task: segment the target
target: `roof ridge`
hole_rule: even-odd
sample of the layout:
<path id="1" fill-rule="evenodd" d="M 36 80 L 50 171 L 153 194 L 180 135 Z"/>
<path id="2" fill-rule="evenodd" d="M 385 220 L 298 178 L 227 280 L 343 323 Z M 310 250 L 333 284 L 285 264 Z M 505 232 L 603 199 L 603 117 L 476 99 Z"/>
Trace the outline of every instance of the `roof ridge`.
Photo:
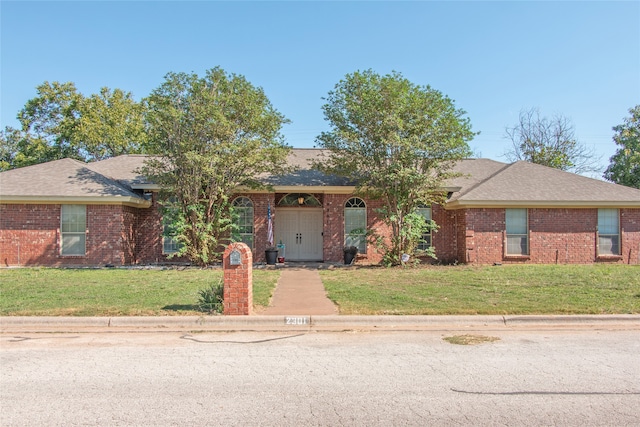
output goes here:
<path id="1" fill-rule="evenodd" d="M 87 164 L 83 162 L 73 158 L 65 157 L 66 158 L 57 159 L 44 162 L 38 163 L 33 164 L 19 167 L 3 171 L 0 171 L 0 173 L 6 173 L 16 171 L 22 171 L 26 169 L 31 168 L 42 167 L 42 166 L 57 162 L 70 161 L 86 167 Z"/>
<path id="2" fill-rule="evenodd" d="M 481 186 L 503 172 L 507 169 L 514 165 L 514 163 L 508 163 L 501 167 L 495 172 L 489 175 L 464 191 L 459 193 L 458 198 L 468 194 L 474 190 Z M 502 163 L 490 159 L 486 159 L 498 163 Z"/>

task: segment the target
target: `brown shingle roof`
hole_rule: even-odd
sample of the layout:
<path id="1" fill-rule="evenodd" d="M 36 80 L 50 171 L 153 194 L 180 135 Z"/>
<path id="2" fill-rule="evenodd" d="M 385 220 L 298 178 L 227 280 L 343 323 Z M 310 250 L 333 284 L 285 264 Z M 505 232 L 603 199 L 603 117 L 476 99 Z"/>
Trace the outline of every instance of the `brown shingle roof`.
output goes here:
<path id="1" fill-rule="evenodd" d="M 151 157 L 146 155 L 123 155 L 88 164 L 87 167 L 103 175 L 127 185 L 133 188 L 137 188 L 152 184 L 143 175 L 138 172 L 144 165 L 145 160 Z"/>
<path id="2" fill-rule="evenodd" d="M 353 187 L 354 183 L 347 179 L 342 177 L 327 175 L 319 171 L 312 168 L 313 162 L 320 159 L 322 154 L 327 152 L 319 149 L 292 149 L 287 159 L 288 166 L 295 168 L 295 172 L 281 175 L 266 176 L 261 180 L 266 184 L 274 186 L 295 186 L 318 187 Z"/>
<path id="3" fill-rule="evenodd" d="M 84 163 L 69 158 L 16 169 L 0 173 L 0 201 L 4 202 L 37 201 L 44 203 L 69 203 L 82 201 L 86 203 L 91 199 L 105 203 L 121 203 L 138 206 L 148 204 L 144 199 L 119 183 L 104 176 L 92 170 Z"/>
<path id="4" fill-rule="evenodd" d="M 571 207 L 640 207 L 640 190 L 614 184 L 521 161 L 511 164 L 507 164 L 487 159 L 470 159 L 459 162 L 454 169 L 463 175 L 446 182 L 446 188 L 460 187 L 460 191 L 455 192 L 447 204 L 447 208 L 528 206 Z M 144 200 L 141 196 L 132 192 L 132 188 L 148 188 L 153 185 L 136 171 L 142 166 L 147 156 L 139 155 L 125 155 L 98 162 L 87 164 L 68 159 L 51 162 L 0 173 L 0 201 L 14 200 L 22 198 L 47 199 L 82 197 L 89 198 L 126 198 Z M 318 190 L 324 187 L 332 187 L 331 191 L 336 191 L 343 187 L 346 191 L 354 187 L 346 179 L 327 175 L 312 169 L 311 165 L 323 152 L 318 149 L 293 149 L 288 159 L 289 165 L 297 168 L 296 172 L 279 176 L 264 177 L 265 182 L 282 191 L 289 191 L 293 188 Z"/>
<path id="5" fill-rule="evenodd" d="M 452 198 L 450 207 L 461 206 L 594 206 L 629 206 L 640 207 L 640 190 L 594 179 L 548 167 L 522 161 L 518 161 L 498 169 L 491 175 L 481 180 L 474 185 L 464 187 L 459 194 Z"/>

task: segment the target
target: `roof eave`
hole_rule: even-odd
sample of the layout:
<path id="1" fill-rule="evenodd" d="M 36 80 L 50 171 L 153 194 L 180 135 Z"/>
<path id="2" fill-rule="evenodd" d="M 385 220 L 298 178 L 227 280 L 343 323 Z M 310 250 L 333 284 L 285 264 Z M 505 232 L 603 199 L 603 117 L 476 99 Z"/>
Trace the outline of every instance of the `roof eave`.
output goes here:
<path id="1" fill-rule="evenodd" d="M 452 210 L 470 208 L 640 208 L 640 201 L 516 201 L 506 201 L 478 200 L 468 201 L 455 200 L 445 204 L 445 209 Z"/>
<path id="2" fill-rule="evenodd" d="M 314 186 L 294 185 L 284 186 L 278 185 L 280 186 L 271 186 L 272 190 L 265 189 L 257 190 L 242 186 L 238 188 L 238 192 L 265 193 L 270 193 L 274 192 L 279 193 L 305 193 L 328 194 L 353 194 L 356 190 L 356 186 Z M 452 193 L 460 191 L 461 187 L 453 186 L 448 186 L 439 189 L 444 192 L 452 192 Z"/>
<path id="3" fill-rule="evenodd" d="M 161 190 L 161 186 L 151 183 L 143 183 L 141 184 L 130 184 L 131 189 L 135 190 L 139 190 L 157 192 Z"/>
<path id="4" fill-rule="evenodd" d="M 0 196 L 0 203 L 5 204 L 75 204 L 98 205 L 120 205 L 138 208 L 148 208 L 152 206 L 152 201 L 135 197 L 119 196 L 90 197 L 84 196 L 66 196 L 62 197 L 48 196 Z"/>
<path id="5" fill-rule="evenodd" d="M 353 194 L 356 188 L 355 186 L 298 186 L 292 185 L 290 186 L 271 186 L 272 190 L 267 189 L 257 190 L 246 187 L 239 187 L 237 192 L 258 193 L 304 193 L 327 194 Z"/>

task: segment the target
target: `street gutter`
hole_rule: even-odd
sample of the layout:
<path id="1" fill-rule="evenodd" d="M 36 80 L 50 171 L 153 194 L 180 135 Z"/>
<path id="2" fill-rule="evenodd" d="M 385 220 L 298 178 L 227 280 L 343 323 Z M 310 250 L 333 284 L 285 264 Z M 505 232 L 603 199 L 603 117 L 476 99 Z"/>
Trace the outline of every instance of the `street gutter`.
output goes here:
<path id="1" fill-rule="evenodd" d="M 380 331 L 458 330 L 534 329 L 561 328 L 595 329 L 640 330 L 640 315 L 505 315 L 449 316 L 391 316 L 329 315 L 302 315 L 280 316 L 250 315 L 252 316 L 133 316 L 111 317 L 76 317 L 60 316 L 54 317 L 6 316 L 0 317 L 0 333 L 5 334 L 17 332 L 95 332 L 188 331 L 343 331 L 357 330 Z"/>

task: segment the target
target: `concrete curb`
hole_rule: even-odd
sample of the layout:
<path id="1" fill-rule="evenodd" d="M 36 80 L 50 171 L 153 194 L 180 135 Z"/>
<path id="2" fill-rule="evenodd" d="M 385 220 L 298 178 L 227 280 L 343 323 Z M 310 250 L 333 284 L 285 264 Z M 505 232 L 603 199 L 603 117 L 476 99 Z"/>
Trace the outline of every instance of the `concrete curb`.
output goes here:
<path id="1" fill-rule="evenodd" d="M 154 317 L 136 316 L 114 317 L 18 317 L 8 316 L 0 317 L 0 333 L 21 332 L 70 332 L 93 331 L 116 332 L 141 331 L 281 331 L 302 330 L 329 331 L 352 330 L 376 330 L 401 331 L 434 329 L 443 330 L 532 328 L 558 328 L 562 327 L 585 328 L 612 328 L 634 330 L 640 330 L 640 315 L 538 315 L 508 316 L 494 315 L 460 316 L 370 316 L 348 315 L 320 315 L 306 316 L 302 315 L 280 316 L 251 315 L 253 316 L 162 316 Z"/>

